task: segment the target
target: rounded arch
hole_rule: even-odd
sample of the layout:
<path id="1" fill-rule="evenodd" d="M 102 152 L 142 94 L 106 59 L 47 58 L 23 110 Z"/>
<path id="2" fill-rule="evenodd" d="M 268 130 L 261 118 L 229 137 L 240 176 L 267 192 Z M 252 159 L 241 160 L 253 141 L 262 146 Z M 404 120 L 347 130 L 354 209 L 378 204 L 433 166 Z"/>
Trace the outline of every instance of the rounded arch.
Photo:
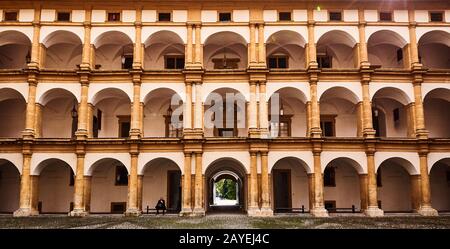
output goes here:
<path id="1" fill-rule="evenodd" d="M 382 87 L 374 91 L 372 97 L 372 101 L 376 98 L 386 98 L 390 99 L 395 100 L 406 106 L 407 105 L 412 102 L 414 102 L 412 100 L 404 90 L 395 86 L 392 86 L 388 87 Z"/>
<path id="2" fill-rule="evenodd" d="M 70 168 L 74 174 L 76 173 L 76 169 L 75 169 L 68 163 L 64 160 L 57 158 L 48 158 L 50 159 L 46 159 L 40 162 L 39 163 L 34 169 L 32 173 L 32 175 L 40 175 L 44 168 L 51 164 L 60 164 L 66 166 Z"/>
<path id="3" fill-rule="evenodd" d="M 23 33 L 19 31 L 11 30 L 0 32 L 0 69 L 17 69 L 24 68 L 29 61 L 31 57 L 31 41 L 28 36 Z"/>
<path id="4" fill-rule="evenodd" d="M 379 30 L 373 33 L 368 37 L 367 41 L 367 45 L 368 47 L 372 46 L 376 46 L 384 44 L 390 44 L 400 48 L 402 48 L 407 45 L 408 42 L 398 33 L 394 31 L 390 30 L 382 29 L 384 30 Z"/>
<path id="5" fill-rule="evenodd" d="M 165 161 L 171 163 L 169 164 L 175 165 L 182 173 L 182 167 L 181 167 L 173 160 L 167 157 L 158 157 L 153 159 L 152 159 L 146 163 L 145 163 L 143 167 L 139 170 L 138 175 L 143 175 L 144 173 L 148 168 Z"/>
<path id="6" fill-rule="evenodd" d="M 450 33 L 446 31 L 442 30 L 433 30 L 424 33 L 417 36 L 419 46 L 424 45 L 431 43 L 441 43 L 447 46 L 450 46 Z"/>
<path id="7" fill-rule="evenodd" d="M 303 104 L 306 104 L 308 100 L 306 96 L 303 91 L 298 88 L 294 87 L 282 87 L 274 92 L 270 95 L 269 96 L 269 101 L 271 101 L 272 97 L 276 95 L 274 94 L 278 94 L 280 98 L 288 99 L 292 99 L 298 101 L 299 101 Z"/>
<path id="8" fill-rule="evenodd" d="M 49 34 L 43 39 L 42 44 L 47 48 L 59 43 L 64 43 L 74 45 L 81 45 L 82 41 L 80 37 L 75 33 L 70 31 L 64 30 L 56 30 L 58 31 L 54 31 Z"/>
<path id="9" fill-rule="evenodd" d="M 398 33 L 391 30 L 380 30 L 371 34 L 367 42 L 368 59 L 371 64 L 377 67 L 390 68 L 404 68 L 405 66 L 403 58 L 403 48 L 407 45 L 407 41 L 402 37 Z"/>
<path id="10" fill-rule="evenodd" d="M 354 168 L 358 174 L 366 174 L 367 172 L 358 162 L 351 158 L 347 157 L 337 157 L 339 158 L 335 158 L 327 163 L 325 167 L 324 169 L 323 167 L 323 171 L 325 171 L 325 168 L 328 167 L 333 164 L 337 164 L 340 162 L 342 162 L 348 165 L 352 166 L 353 170 Z"/>
<path id="11" fill-rule="evenodd" d="M 78 35 L 72 32 L 64 30 L 58 30 L 49 34 L 45 37 L 42 44 L 46 47 L 45 52 L 45 58 L 43 67 L 51 69 L 55 69 L 59 70 L 63 69 L 68 70 L 73 70 L 77 68 L 77 65 L 81 64 L 82 56 L 82 41 Z"/>
<path id="12" fill-rule="evenodd" d="M 430 89 L 423 89 L 422 91 L 423 97 L 422 95 L 423 100 L 431 98 L 438 98 L 443 100 L 450 101 L 450 86 L 448 87 L 442 86 L 444 87 L 437 87 Z"/>
<path id="13" fill-rule="evenodd" d="M 295 31 L 289 30 L 279 30 L 269 35 L 271 36 L 266 39 L 266 43 L 272 43 L 281 46 L 288 44 L 293 44 L 298 45 L 302 47 L 306 47 L 306 41 L 303 36 L 299 33 Z"/>
<path id="14" fill-rule="evenodd" d="M 298 91 L 301 92 L 300 96 L 305 98 L 306 102 L 310 100 L 310 94 L 309 85 L 306 83 L 297 84 L 285 83 L 278 83 L 274 84 L 267 84 L 266 97 L 266 101 L 268 101 L 273 94 L 278 91 L 284 89 L 292 89 L 296 92 L 298 93 Z"/>
<path id="15" fill-rule="evenodd" d="M 282 30 L 274 33 L 266 40 L 266 56 L 279 55 L 288 56 L 288 67 L 292 69 L 304 68 L 306 64 L 305 63 L 305 55 L 304 57 L 306 43 L 305 39 L 298 33 L 294 31 L 286 30 Z"/>
<path id="16" fill-rule="evenodd" d="M 51 101 L 57 99 L 66 98 L 73 99 L 77 102 L 78 102 L 78 98 L 70 91 L 66 89 L 62 88 L 53 88 L 44 92 L 39 98 L 37 102 L 44 106 L 48 104 Z"/>
<path id="17" fill-rule="evenodd" d="M 95 106 L 96 105 L 101 101 L 108 98 L 114 98 L 118 99 L 120 98 L 125 99 L 131 102 L 131 99 L 129 95 L 122 89 L 115 87 L 108 87 L 100 90 L 94 94 L 90 102 L 91 103 Z"/>
<path id="18" fill-rule="evenodd" d="M 335 98 L 339 98 L 347 100 L 354 104 L 358 104 L 361 100 L 357 94 L 351 89 L 349 87 L 343 86 L 334 86 L 329 88 L 318 94 L 319 101 L 323 101 L 329 99 Z"/>
<path id="19" fill-rule="evenodd" d="M 418 171 L 410 161 L 404 158 L 398 157 L 391 157 L 384 160 L 376 167 L 376 171 L 378 171 L 380 167 L 381 167 L 387 163 L 392 163 L 400 166 L 410 175 L 418 175 L 419 173 Z"/>
<path id="20" fill-rule="evenodd" d="M 11 163 L 16 168 L 20 175 L 22 174 L 23 158 L 23 157 L 22 153 L 2 153 L 0 156 L 0 164 L 5 163 Z"/>
<path id="21" fill-rule="evenodd" d="M 245 39 L 240 34 L 230 31 L 223 31 L 214 33 L 207 37 L 204 43 L 203 56 L 203 60 L 206 68 L 211 69 L 215 68 L 213 58 L 220 59 L 226 58 L 233 59 L 236 63 L 236 68 L 230 64 L 233 67 L 230 69 L 243 69 L 247 67 L 247 43 Z M 229 69 L 228 67 L 225 68 Z"/>
<path id="22" fill-rule="evenodd" d="M 140 101 L 144 103 L 146 103 L 148 100 L 149 95 L 152 94 L 160 89 L 165 89 L 170 90 L 178 95 L 184 103 L 186 95 L 185 90 L 185 84 L 181 83 L 163 83 L 155 85 L 156 84 L 147 83 L 143 83 L 141 86 L 141 92 Z M 163 87 L 160 86 L 163 85 Z"/>
<path id="23" fill-rule="evenodd" d="M 430 166 L 429 164 L 429 172 L 431 172 L 436 165 L 443 164 L 450 166 L 450 157 L 443 157 L 438 160 L 434 161 Z"/>
<path id="24" fill-rule="evenodd" d="M 183 44 L 183 41 L 181 37 L 176 33 L 172 31 L 168 30 L 161 30 L 152 34 L 147 38 L 143 44 L 146 48 L 152 44 L 157 43 L 176 44 Z"/>
<path id="25" fill-rule="evenodd" d="M 434 68 L 443 69 L 450 69 L 450 33 L 442 30 L 434 30 L 426 33 L 418 39 L 418 48 L 419 56 L 420 60 L 424 67 L 434 69 Z"/>
<path id="26" fill-rule="evenodd" d="M 9 87 L 3 87 L 5 88 L 0 88 L 0 102 L 9 99 L 18 99 L 25 102 L 26 103 L 27 101 L 25 97 L 19 90 Z"/>
<path id="27" fill-rule="evenodd" d="M 226 93 L 231 93 L 236 94 L 237 97 L 245 99 L 246 101 L 250 101 L 249 100 L 248 94 L 243 94 L 248 92 L 248 84 L 247 86 L 243 85 L 239 85 L 223 87 L 222 85 L 218 84 L 212 84 L 211 87 L 205 88 L 203 90 L 203 97 L 202 95 L 203 100 L 201 100 L 205 103 L 211 98 L 212 94 L 213 93 L 217 93 L 223 96 L 224 97 Z"/>
<path id="28" fill-rule="evenodd" d="M 204 169 L 204 174 L 207 175 L 226 169 L 231 169 L 229 170 L 234 171 L 241 174 L 241 178 L 242 177 L 249 173 L 247 169 L 239 160 L 235 158 L 230 156 L 231 157 L 224 157 L 218 158 L 209 163 Z"/>
<path id="29" fill-rule="evenodd" d="M 183 57 L 185 53 L 185 47 L 183 41 L 180 36 L 176 33 L 172 31 L 165 30 L 161 30 L 154 33 L 147 38 L 144 43 L 144 50 L 145 54 L 144 59 L 144 67 L 150 69 L 161 69 L 166 68 L 165 56 L 174 56 L 178 58 Z M 178 65 L 177 69 L 180 69 Z"/>
<path id="30" fill-rule="evenodd" d="M 3 158 L 0 157 L 0 168 L 6 165 L 8 166 L 8 165 L 15 169 L 15 172 L 17 172 L 17 174 L 21 175 L 21 171 L 19 167 L 14 163 L 11 161 L 7 159 Z"/>
<path id="31" fill-rule="evenodd" d="M 115 158 L 108 157 L 100 159 L 99 159 L 90 165 L 86 165 L 88 166 L 85 175 L 89 176 L 93 176 L 92 175 L 95 169 L 96 168 L 102 165 L 107 164 L 112 165 L 110 166 L 117 165 L 124 165 L 127 170 L 128 174 L 130 173 L 129 169 L 126 165 L 121 158 Z"/>
<path id="32" fill-rule="evenodd" d="M 319 47 L 319 44 L 325 44 L 323 45 L 330 44 L 342 44 L 347 46 L 351 48 L 353 48 L 357 43 L 354 37 L 347 32 L 342 30 L 330 30 L 323 34 L 319 37 L 316 43 L 317 43 Z"/>
<path id="33" fill-rule="evenodd" d="M 95 48 L 99 48 L 102 46 L 107 44 L 120 45 L 132 44 L 133 40 L 129 35 L 125 33 L 120 31 L 113 30 L 111 31 L 107 31 L 103 32 L 97 36 L 95 38 L 92 44 L 93 44 Z"/>
<path id="34" fill-rule="evenodd" d="M 219 171 L 214 174 L 211 178 L 214 182 L 215 181 L 222 179 L 223 177 L 228 175 L 233 177 L 236 181 L 240 180 L 240 178 L 235 172 L 228 170 L 222 170 L 224 171 Z"/>
<path id="35" fill-rule="evenodd" d="M 354 68 L 360 65 L 355 64 L 355 59 L 356 53 L 354 48 L 356 45 L 356 41 L 350 34 L 345 31 L 341 30 L 332 30 L 325 33 L 317 40 L 317 44 L 316 48 L 318 57 L 326 59 L 326 63 L 322 64 L 321 60 L 319 60 L 319 66 L 327 68 Z"/>
<path id="36" fill-rule="evenodd" d="M 275 167 L 281 162 L 283 161 L 287 161 L 292 160 L 290 161 L 295 162 L 296 165 L 301 165 L 301 167 L 305 170 L 307 174 L 311 174 L 312 172 L 312 171 L 309 165 L 303 160 L 297 157 L 293 156 L 287 156 L 277 160 L 274 164 L 269 167 L 269 172 L 272 172 Z"/>
<path id="37" fill-rule="evenodd" d="M 149 91 L 149 92 L 144 95 L 143 100 L 144 106 L 149 101 L 154 98 L 167 98 L 165 97 L 175 98 L 174 101 L 179 100 L 183 101 L 182 98 L 177 91 L 171 88 L 167 87 L 159 87 Z M 175 95 L 176 95 L 176 97 L 172 97 Z"/>

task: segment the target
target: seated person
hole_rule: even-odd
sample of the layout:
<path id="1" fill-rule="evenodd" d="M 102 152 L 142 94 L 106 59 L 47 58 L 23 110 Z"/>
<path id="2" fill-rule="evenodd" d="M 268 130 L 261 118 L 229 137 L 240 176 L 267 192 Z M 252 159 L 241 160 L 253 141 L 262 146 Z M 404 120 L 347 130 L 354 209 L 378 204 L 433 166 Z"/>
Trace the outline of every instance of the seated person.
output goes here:
<path id="1" fill-rule="evenodd" d="M 158 200 L 158 201 L 155 207 L 155 208 L 157 212 L 157 214 L 159 214 L 159 210 L 162 210 L 163 216 L 165 213 L 166 208 L 165 201 L 162 197 Z"/>

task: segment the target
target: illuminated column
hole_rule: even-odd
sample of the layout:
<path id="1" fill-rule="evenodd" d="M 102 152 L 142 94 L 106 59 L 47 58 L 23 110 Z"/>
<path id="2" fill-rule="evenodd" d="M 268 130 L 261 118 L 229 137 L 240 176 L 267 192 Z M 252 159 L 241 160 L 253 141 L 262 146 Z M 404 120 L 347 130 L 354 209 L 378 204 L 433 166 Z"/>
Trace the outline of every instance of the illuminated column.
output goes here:
<path id="1" fill-rule="evenodd" d="M 185 152 L 184 155 L 184 169 L 183 184 L 182 188 L 183 192 L 183 200 L 182 205 L 183 203 L 182 210 L 180 214 L 181 215 L 188 215 L 192 213 L 191 196 L 191 174 L 192 170 L 191 167 L 192 161 L 192 157 L 190 152 Z"/>
<path id="2" fill-rule="evenodd" d="M 31 50 L 31 60 L 28 66 L 29 69 L 38 70 L 41 65 L 40 64 L 40 48 L 41 50 L 40 43 L 40 18 L 41 10 L 39 9 L 35 9 L 34 13 L 33 30 L 33 38 Z"/>
<path id="3" fill-rule="evenodd" d="M 417 25 L 414 19 L 415 19 L 414 10 L 410 10 L 408 11 L 409 21 L 409 36 L 410 40 L 409 47 L 409 58 L 411 65 L 410 65 L 413 70 L 417 69 L 421 69 L 422 66 L 419 61 L 418 51 L 416 33 L 416 25 Z"/>
<path id="4" fill-rule="evenodd" d="M 80 66 L 81 71 L 82 70 L 90 70 L 93 65 L 91 65 L 91 46 L 90 42 L 91 36 L 91 13 L 92 13 L 90 9 L 89 9 L 85 11 L 84 32 L 84 40 L 82 54 L 82 62 Z"/>
<path id="5" fill-rule="evenodd" d="M 261 214 L 263 216 L 272 216 L 273 212 L 270 205 L 270 193 L 269 182 L 268 161 L 268 152 L 261 152 L 261 201 L 262 199 Z"/>
<path id="6" fill-rule="evenodd" d="M 371 101 L 369 93 L 369 80 L 364 77 L 361 81 L 362 93 L 363 98 L 362 105 L 363 110 L 362 111 L 363 118 L 362 119 L 363 129 L 363 133 L 364 137 L 368 138 L 372 138 L 375 137 L 376 132 L 373 128 L 372 111 Z"/>
<path id="7" fill-rule="evenodd" d="M 184 121 L 184 129 L 188 130 L 192 129 L 192 83 L 188 82 L 185 83 L 186 94 L 186 98 L 184 106 L 183 123 Z"/>
<path id="8" fill-rule="evenodd" d="M 43 107 L 41 104 L 37 103 L 36 102 L 35 109 L 35 123 L 34 121 L 35 136 L 33 137 L 37 138 L 41 138 L 42 136 L 42 115 Z"/>
<path id="9" fill-rule="evenodd" d="M 91 193 L 91 188 L 92 176 L 84 176 L 84 188 L 83 195 L 85 210 L 86 212 L 90 212 Z"/>
<path id="10" fill-rule="evenodd" d="M 195 87 L 195 101 L 194 126 L 195 129 L 200 132 L 203 130 L 203 116 L 202 97 L 202 86 L 201 82 L 196 82 Z"/>
<path id="11" fill-rule="evenodd" d="M 19 209 L 14 212 L 13 216 L 18 217 L 36 215 L 38 214 L 36 210 L 32 208 L 32 186 L 30 173 L 31 163 L 31 157 L 32 155 L 30 151 L 24 151 L 23 156 L 23 162 L 21 179 L 20 186 L 20 192 Z"/>
<path id="12" fill-rule="evenodd" d="M 311 124 L 311 132 L 310 136 L 314 138 L 320 138 L 322 132 L 320 126 L 320 112 L 318 99 L 317 90 L 317 81 L 311 80 L 310 81 L 310 94 L 311 98 L 310 102 L 311 110 L 311 118 L 310 116 Z"/>
<path id="13" fill-rule="evenodd" d="M 137 8 L 136 12 L 135 31 L 135 40 L 133 56 L 133 69 L 138 70 L 142 69 L 142 44 L 141 40 L 142 28 L 142 10 Z"/>
<path id="14" fill-rule="evenodd" d="M 196 152 L 195 155 L 195 161 L 196 165 L 195 170 L 195 195 L 193 215 L 197 216 L 201 216 L 205 215 L 205 210 L 203 207 L 204 198 L 203 197 L 203 182 L 202 161 L 202 153 L 200 152 Z"/>
<path id="15" fill-rule="evenodd" d="M 428 132 L 425 127 L 424 113 L 421 88 L 421 83 L 419 82 L 415 82 L 414 84 L 413 82 L 414 95 L 415 103 L 414 101 L 415 121 L 415 131 L 417 138 L 422 139 L 427 139 L 428 137 Z"/>
<path id="16" fill-rule="evenodd" d="M 141 106 L 140 97 L 141 85 L 140 81 L 135 81 L 133 84 L 133 101 L 131 111 L 131 125 L 130 138 L 133 139 L 139 139 L 141 135 L 141 133 L 140 126 L 141 128 L 140 118 L 141 110 L 140 112 Z"/>
<path id="17" fill-rule="evenodd" d="M 266 51 L 264 36 L 264 25 L 263 23 L 259 23 L 258 26 L 258 57 L 259 67 L 265 68 L 266 66 Z"/>
<path id="18" fill-rule="evenodd" d="M 84 200 L 84 164 L 85 154 L 83 153 L 77 153 L 77 163 L 75 179 L 74 190 L 74 200 L 73 198 L 74 205 L 74 209 L 69 214 L 69 216 L 85 216 L 88 214 L 85 209 Z"/>
<path id="19" fill-rule="evenodd" d="M 94 106 L 90 103 L 88 103 L 88 106 L 87 127 L 88 138 L 92 138 L 93 136 L 93 118 Z"/>
<path id="20" fill-rule="evenodd" d="M 324 208 L 323 185 L 323 177 L 321 165 L 321 150 L 317 144 L 313 144 L 314 173 L 314 181 L 313 179 L 314 186 L 313 184 L 314 190 L 314 199 L 313 206 L 310 210 L 311 214 L 316 217 L 328 217 L 328 213 L 326 209 Z"/>
<path id="21" fill-rule="evenodd" d="M 367 200 L 368 188 L 367 190 L 368 185 L 367 181 L 368 179 L 367 174 L 359 174 L 360 186 L 360 199 L 361 210 L 364 211 L 366 210 L 368 206 Z"/>
<path id="22" fill-rule="evenodd" d="M 376 217 L 383 216 L 384 214 L 383 210 L 382 210 L 378 208 L 377 189 L 377 185 L 375 165 L 375 158 L 374 160 L 375 149 L 373 144 L 370 144 L 366 150 L 367 162 L 367 171 L 368 169 L 367 182 L 368 186 L 367 187 L 368 206 L 366 210 L 364 211 L 366 215 L 372 217 Z"/>
<path id="23" fill-rule="evenodd" d="M 258 193 L 257 170 L 257 153 L 255 152 L 250 152 L 250 175 L 249 179 L 250 183 L 250 188 L 248 192 L 249 194 L 249 204 L 247 212 L 249 216 L 259 216 L 260 212 L 258 202 Z"/>
<path id="24" fill-rule="evenodd" d="M 138 206 L 138 175 L 137 171 L 138 163 L 138 153 L 136 150 L 132 150 L 134 151 L 130 152 L 131 160 L 129 177 L 128 188 L 128 198 L 127 209 L 125 213 L 126 216 L 138 216 L 142 213 Z"/>
<path id="25" fill-rule="evenodd" d="M 371 66 L 368 60 L 368 55 L 366 39 L 365 32 L 366 23 L 364 19 L 364 10 L 360 9 L 358 13 L 359 17 L 359 22 L 358 26 L 359 34 L 359 59 L 360 65 L 358 65 L 362 68 L 367 69 Z"/>
<path id="26" fill-rule="evenodd" d="M 142 207 L 143 193 L 143 175 L 138 175 L 137 182 L 137 196 L 138 210 L 142 211 Z"/>
<path id="27" fill-rule="evenodd" d="M 83 139 L 87 138 L 88 134 L 88 113 L 89 115 L 88 106 L 88 95 L 89 85 L 88 80 L 81 80 L 81 95 L 80 102 L 78 110 L 78 129 L 76 133 L 76 134 L 77 139 Z"/>
<path id="28" fill-rule="evenodd" d="M 258 136 L 257 129 L 257 103 L 256 96 L 256 82 L 252 81 L 249 82 L 250 86 L 250 94 L 249 109 L 249 113 L 247 114 L 249 130 L 249 137 L 256 137 Z"/>
<path id="29" fill-rule="evenodd" d="M 195 24 L 195 63 L 198 66 L 202 67 L 201 56 L 202 45 L 201 44 L 201 25 L 199 24 Z"/>
<path id="30" fill-rule="evenodd" d="M 186 54 L 186 59 L 185 63 L 186 65 L 185 67 L 187 68 L 192 67 L 193 62 L 194 64 L 193 51 L 193 24 L 191 23 L 187 23 L 187 35 Z"/>
<path id="31" fill-rule="evenodd" d="M 420 153 L 419 151 L 420 165 L 420 201 L 420 207 L 418 211 L 418 213 L 424 216 L 437 216 L 438 214 L 437 210 L 433 209 L 431 205 L 431 193 L 429 175 L 428 166 L 428 162 L 427 158 L 428 152 L 426 151 L 421 151 Z"/>
<path id="32" fill-rule="evenodd" d="M 312 68 L 314 69 L 318 67 L 317 65 L 316 58 L 316 46 L 314 37 L 314 27 L 315 23 L 313 17 L 313 11 L 314 10 L 310 9 L 307 12 L 307 16 L 308 22 L 307 20 L 308 32 L 308 41 L 306 54 L 307 58 L 307 66 L 308 68 Z"/>
<path id="33" fill-rule="evenodd" d="M 256 33 L 255 31 L 256 27 L 255 23 L 250 23 L 250 46 L 249 50 L 250 54 L 250 61 L 249 65 L 250 67 L 253 65 L 257 63 L 256 54 Z"/>
<path id="34" fill-rule="evenodd" d="M 268 137 L 269 128 L 268 123 L 268 104 L 266 100 L 266 82 L 259 81 L 259 120 L 261 137 Z"/>

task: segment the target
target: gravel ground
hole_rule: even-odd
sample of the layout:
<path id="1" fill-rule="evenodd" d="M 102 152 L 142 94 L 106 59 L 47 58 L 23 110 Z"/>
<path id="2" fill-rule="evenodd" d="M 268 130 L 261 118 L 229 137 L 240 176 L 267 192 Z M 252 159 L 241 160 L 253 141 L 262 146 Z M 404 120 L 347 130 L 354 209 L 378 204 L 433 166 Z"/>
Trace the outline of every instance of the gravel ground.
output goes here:
<path id="1" fill-rule="evenodd" d="M 396 229 L 403 228 L 450 229 L 450 216 L 431 217 L 409 216 L 397 216 L 391 215 L 381 218 L 372 218 L 357 216 L 333 216 L 329 218 L 316 218 L 305 216 L 285 215 L 266 218 L 251 218 L 244 215 L 210 215 L 200 218 L 184 218 L 168 215 L 164 216 L 155 216 L 129 217 L 105 215 L 93 215 L 89 217 L 79 218 L 74 218 L 63 216 L 49 216 L 45 216 L 21 218 L 14 218 L 10 216 L 0 216 L 0 228 L 5 229 L 19 228 L 42 229 L 53 228 L 64 229 L 68 228 L 81 229 L 145 229 L 149 228 L 164 229 L 199 228 L 208 229 L 212 228 L 225 229 L 273 228 L 327 229 L 358 228 L 366 229 L 369 228 L 381 228 Z"/>

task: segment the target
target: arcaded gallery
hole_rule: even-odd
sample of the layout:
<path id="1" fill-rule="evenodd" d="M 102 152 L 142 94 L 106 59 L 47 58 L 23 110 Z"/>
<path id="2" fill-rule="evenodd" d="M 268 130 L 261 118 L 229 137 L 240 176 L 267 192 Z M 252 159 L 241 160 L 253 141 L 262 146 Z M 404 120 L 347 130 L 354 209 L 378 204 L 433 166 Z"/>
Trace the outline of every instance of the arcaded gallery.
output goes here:
<path id="1" fill-rule="evenodd" d="M 160 197 L 165 199 L 168 213 L 185 216 L 201 216 L 213 213 L 242 213 L 251 216 L 270 216 L 286 213 L 324 217 L 337 213 L 361 214 L 373 217 L 393 213 L 407 213 L 429 216 L 450 212 L 450 4 L 445 1 L 389 1 L 235 0 L 226 2 L 205 0 L 165 1 L 148 0 L 132 1 L 19 0 L 0 2 L 0 212 L 16 216 L 30 216 L 42 214 L 67 214 L 71 216 L 85 216 L 91 214 L 120 214 L 135 216 L 151 213 Z"/>

